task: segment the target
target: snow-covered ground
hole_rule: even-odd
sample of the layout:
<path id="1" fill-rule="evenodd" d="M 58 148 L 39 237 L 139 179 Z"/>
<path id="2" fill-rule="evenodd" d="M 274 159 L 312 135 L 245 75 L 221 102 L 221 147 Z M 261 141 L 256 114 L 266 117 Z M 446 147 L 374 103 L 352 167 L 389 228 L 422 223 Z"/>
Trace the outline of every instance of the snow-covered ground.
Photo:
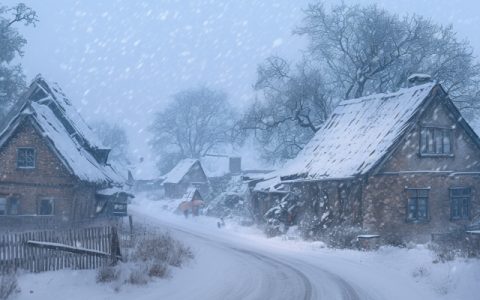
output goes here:
<path id="1" fill-rule="evenodd" d="M 480 260 L 460 259 L 445 263 L 433 263 L 434 255 L 422 245 L 409 249 L 385 247 L 373 252 L 328 249 L 321 243 L 282 238 L 267 239 L 259 230 L 251 227 L 243 227 L 228 222 L 224 228 L 218 229 L 216 219 L 204 217 L 186 219 L 169 211 L 170 206 L 160 201 L 142 200 L 129 207 L 137 222 L 143 222 L 162 227 L 191 246 L 195 254 L 195 260 L 181 269 L 174 269 L 171 279 L 157 280 L 145 286 L 122 285 L 119 291 L 115 291 L 116 286 L 111 284 L 95 284 L 95 271 L 66 271 L 20 275 L 19 282 L 22 291 L 16 299 L 182 299 L 395 299 L 479 299 L 480 289 Z"/>

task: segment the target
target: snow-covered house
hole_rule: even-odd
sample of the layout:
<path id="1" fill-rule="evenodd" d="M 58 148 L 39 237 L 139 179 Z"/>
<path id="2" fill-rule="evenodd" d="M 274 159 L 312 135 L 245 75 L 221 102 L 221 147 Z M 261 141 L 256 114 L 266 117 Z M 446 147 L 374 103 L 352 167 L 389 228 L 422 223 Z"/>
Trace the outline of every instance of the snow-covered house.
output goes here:
<path id="1" fill-rule="evenodd" d="M 358 226 L 367 233 L 381 234 L 385 238 L 393 237 L 426 240 L 434 233 L 443 233 L 463 228 L 480 215 L 480 139 L 463 117 L 440 84 L 429 82 L 402 89 L 394 93 L 374 95 L 342 101 L 336 108 L 329 119 L 297 157 L 275 172 L 270 179 L 256 185 L 252 205 L 259 217 L 282 201 L 283 209 L 293 223 L 308 219 L 303 225 L 314 231 L 319 231 L 330 226 Z"/>
<path id="2" fill-rule="evenodd" d="M 208 195 L 209 191 L 209 181 L 199 160 L 187 158 L 180 161 L 170 172 L 163 176 L 164 179 L 163 184 L 166 198 L 180 198 L 187 192 L 188 188 L 193 187 L 197 188 L 202 195 Z"/>
<path id="3" fill-rule="evenodd" d="M 134 185 L 134 190 L 137 192 L 147 192 L 155 194 L 160 197 L 163 193 L 163 188 L 162 183 L 164 179 L 163 177 L 159 175 L 157 167 L 155 162 L 153 158 L 149 157 L 146 159 L 142 156 L 137 163 L 132 166 L 132 174 Z"/>
<path id="4" fill-rule="evenodd" d="M 108 162 L 109 149 L 104 147 L 57 85 L 49 83 L 39 75 L 33 81 L 28 89 L 2 122 L 0 129 L 0 220 L 2 226 L 6 225 L 29 227 L 36 227 L 47 224 L 91 222 L 101 216 L 124 215 L 126 211 L 126 201 L 129 194 L 122 191 L 124 180 Z"/>

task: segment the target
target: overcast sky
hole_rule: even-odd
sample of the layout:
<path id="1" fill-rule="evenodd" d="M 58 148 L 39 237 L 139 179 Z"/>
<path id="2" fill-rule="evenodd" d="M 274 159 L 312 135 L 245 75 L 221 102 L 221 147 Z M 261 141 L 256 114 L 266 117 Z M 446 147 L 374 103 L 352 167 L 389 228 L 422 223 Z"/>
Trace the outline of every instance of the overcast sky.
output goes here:
<path id="1" fill-rule="evenodd" d="M 36 28 L 20 28 L 28 42 L 22 62 L 29 81 L 39 72 L 52 81 L 57 81 L 88 121 L 99 119 L 108 119 L 125 127 L 130 135 L 133 151 L 137 151 L 136 156 L 146 156 L 146 128 L 154 112 L 162 108 L 176 91 L 193 86 L 204 85 L 225 90 L 234 104 L 241 108 L 253 98 L 252 84 L 255 80 L 257 64 L 270 55 L 280 55 L 293 60 L 299 56 L 306 43 L 302 38 L 291 34 L 292 30 L 303 19 L 302 10 L 311 1 L 297 0 L 189 1 L 185 0 L 131 1 L 124 0 L 90 1 L 31 0 L 23 1 L 37 11 L 40 21 Z M 480 1 L 416 0 L 379 1 L 359 0 L 346 3 L 376 3 L 398 14 L 417 13 L 443 24 L 453 24 L 460 37 L 469 39 L 478 55 L 480 48 Z M 13 5 L 19 1 L 0 1 L 5 5 Z"/>

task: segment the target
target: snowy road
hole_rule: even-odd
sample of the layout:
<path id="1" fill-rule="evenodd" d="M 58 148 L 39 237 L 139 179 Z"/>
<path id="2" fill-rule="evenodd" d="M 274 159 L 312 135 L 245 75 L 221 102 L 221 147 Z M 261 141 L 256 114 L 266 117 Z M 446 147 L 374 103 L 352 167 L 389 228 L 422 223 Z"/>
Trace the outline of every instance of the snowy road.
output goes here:
<path id="1" fill-rule="evenodd" d="M 279 246 L 267 239 L 255 237 L 226 229 L 216 229 L 215 220 L 206 218 L 199 220 L 186 220 L 177 216 L 163 215 L 158 218 L 143 210 L 135 212 L 135 218 L 144 222 L 157 225 L 172 232 L 175 237 L 180 239 L 192 247 L 196 255 L 195 261 L 186 279 L 176 278 L 172 280 L 188 282 L 181 289 L 164 296 L 168 299 L 278 299 L 328 299 L 430 299 L 432 295 L 424 293 L 415 286 L 409 286 L 410 282 L 395 272 L 387 272 L 378 265 L 366 265 L 354 258 L 343 258 L 333 252 L 306 251 Z"/>
<path id="2" fill-rule="evenodd" d="M 229 262 L 236 266 L 227 270 L 221 277 L 229 277 L 236 278 L 235 285 L 224 284 L 221 278 L 216 283 L 217 297 L 212 298 L 212 290 L 205 291 L 207 294 L 203 297 L 197 293 L 194 293 L 202 299 L 271 299 L 286 300 L 296 299 L 300 300 L 321 299 L 371 299 L 361 291 L 356 289 L 338 276 L 325 270 L 321 270 L 299 260 L 262 251 L 255 247 L 250 247 L 242 243 L 237 243 L 220 239 L 214 235 L 207 235 L 180 228 L 176 224 L 161 222 L 165 228 L 167 228 L 178 237 L 179 235 L 188 242 L 208 248 L 212 252 L 222 252 L 229 257 Z M 248 276 L 244 277 L 244 270 L 248 270 Z"/>

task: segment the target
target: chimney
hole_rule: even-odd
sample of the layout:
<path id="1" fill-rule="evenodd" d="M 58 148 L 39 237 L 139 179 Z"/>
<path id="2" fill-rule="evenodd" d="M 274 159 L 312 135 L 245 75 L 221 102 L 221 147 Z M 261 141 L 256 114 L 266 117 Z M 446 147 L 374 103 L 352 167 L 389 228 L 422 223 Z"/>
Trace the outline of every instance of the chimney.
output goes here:
<path id="1" fill-rule="evenodd" d="M 416 73 L 411 75 L 407 78 L 408 82 L 408 87 L 410 87 L 423 84 L 426 83 L 431 82 L 432 80 L 431 76 L 427 74 Z"/>
<path id="2" fill-rule="evenodd" d="M 241 157 L 229 157 L 229 170 L 231 174 L 237 174 L 241 173 Z"/>

